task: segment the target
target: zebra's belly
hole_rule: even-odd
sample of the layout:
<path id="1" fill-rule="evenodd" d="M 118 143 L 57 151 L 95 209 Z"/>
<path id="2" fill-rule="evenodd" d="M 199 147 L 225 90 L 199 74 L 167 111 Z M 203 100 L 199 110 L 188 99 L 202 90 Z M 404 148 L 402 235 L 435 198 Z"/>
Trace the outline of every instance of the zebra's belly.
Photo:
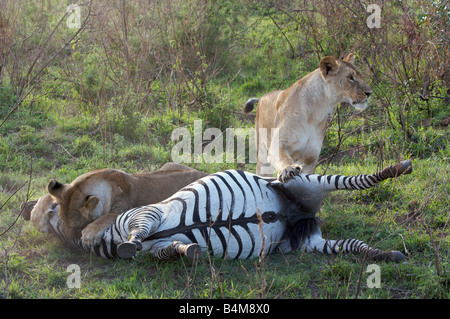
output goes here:
<path id="1" fill-rule="evenodd" d="M 208 251 L 212 256 L 229 259 L 246 259 L 260 256 L 263 252 L 267 255 L 273 251 L 280 243 L 284 233 L 285 227 L 282 222 L 278 221 L 269 224 L 265 223 L 259 224 L 255 223 L 251 223 L 243 225 L 235 225 L 232 227 L 212 227 L 191 229 L 189 232 L 175 234 L 169 237 L 164 238 L 164 240 L 179 241 L 186 244 L 193 243 L 199 244 L 204 252 Z"/>
<path id="2" fill-rule="evenodd" d="M 279 213 L 284 210 L 286 204 L 276 191 L 267 186 L 267 181 L 253 174 L 236 171 L 226 171 L 210 175 L 184 188 L 163 202 L 151 206 L 162 214 L 158 228 L 146 234 L 145 241 L 149 242 L 154 240 L 169 241 L 179 241 L 185 244 L 196 243 L 200 245 L 204 251 L 210 251 L 212 255 L 230 259 L 244 259 L 258 256 L 263 252 L 267 254 L 277 247 L 284 234 L 285 226 L 280 219 Z"/>

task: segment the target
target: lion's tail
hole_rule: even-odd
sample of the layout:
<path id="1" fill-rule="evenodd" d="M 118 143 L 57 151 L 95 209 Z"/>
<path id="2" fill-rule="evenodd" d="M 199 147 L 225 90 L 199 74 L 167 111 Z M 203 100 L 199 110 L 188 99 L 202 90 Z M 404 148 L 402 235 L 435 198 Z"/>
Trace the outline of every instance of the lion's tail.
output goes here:
<path id="1" fill-rule="evenodd" d="M 243 113 L 245 114 L 249 113 L 253 110 L 256 103 L 258 103 L 259 99 L 257 98 L 250 98 L 243 106 Z"/>

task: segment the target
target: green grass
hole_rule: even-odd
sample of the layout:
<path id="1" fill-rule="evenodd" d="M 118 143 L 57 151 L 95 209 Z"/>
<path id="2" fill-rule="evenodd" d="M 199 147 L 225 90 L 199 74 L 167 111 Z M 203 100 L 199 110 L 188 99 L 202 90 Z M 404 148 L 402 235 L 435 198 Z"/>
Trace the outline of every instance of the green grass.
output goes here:
<path id="1" fill-rule="evenodd" d="M 58 110 L 48 111 L 44 117 L 41 113 L 23 110 L 19 116 L 8 121 L 9 128 L 3 127 L 0 143 L 2 162 L 0 202 L 4 203 L 12 195 L 1 211 L 0 228 L 2 233 L 13 223 L 13 228 L 0 237 L 0 288 L 3 297 L 18 298 L 355 298 L 357 291 L 358 281 L 361 274 L 359 298 L 449 298 L 449 276 L 450 245 L 448 230 L 450 200 L 448 130 L 436 127 L 418 130 L 419 138 L 408 143 L 400 141 L 396 147 L 391 141 L 399 132 L 391 129 L 371 127 L 343 140 L 340 150 L 348 150 L 360 145 L 368 145 L 363 152 L 341 157 L 329 165 L 323 164 L 316 169 L 318 173 L 349 175 L 372 172 L 403 159 L 412 158 L 413 174 L 387 181 L 373 189 L 361 192 L 337 192 L 332 194 L 323 205 L 319 215 L 324 221 L 322 228 L 324 237 L 332 239 L 355 238 L 368 242 L 373 238 L 372 246 L 383 249 L 396 249 L 408 255 L 406 261 L 398 264 L 379 262 L 381 273 L 381 288 L 367 288 L 366 282 L 368 275 L 365 271 L 370 261 L 363 262 L 363 256 L 355 255 L 325 256 L 319 253 L 308 254 L 299 251 L 284 255 L 274 254 L 262 260 L 226 261 L 205 256 L 197 263 L 184 259 L 171 262 L 161 262 L 148 255 L 142 255 L 132 260 L 105 260 L 69 249 L 52 236 L 37 232 L 30 223 L 20 219 L 14 224 L 21 203 L 27 199 L 28 181 L 31 172 L 30 200 L 44 195 L 46 186 L 51 177 L 67 183 L 87 171 L 110 166 L 133 172 L 157 169 L 170 159 L 170 132 L 181 123 L 191 128 L 196 116 L 186 111 L 155 113 L 137 117 L 134 135 L 126 135 L 120 128 L 112 130 L 117 133 L 102 132 L 89 114 L 61 115 Z M 209 172 L 236 167 L 254 172 L 256 164 L 199 163 L 190 166 Z M 233 106 L 223 107 L 229 114 L 225 122 L 234 127 L 252 127 L 253 119 L 232 113 Z M 69 289 L 65 283 L 70 274 L 66 271 L 69 264 L 79 264 L 81 271 L 81 287 Z M 324 158 L 332 153 L 336 145 L 334 135 L 336 124 L 330 129 L 323 151 Z M 359 117 L 345 122 L 349 130 L 365 124 Z M 230 92 L 224 92 L 222 98 L 228 102 Z M 146 124 L 152 129 L 145 132 Z"/>
<path id="2" fill-rule="evenodd" d="M 317 252 L 309 254 L 299 251 L 285 255 L 275 254 L 261 260 L 227 261 L 205 256 L 197 263 L 184 259 L 164 263 L 148 255 L 141 255 L 132 260 L 105 260 L 67 248 L 51 235 L 41 234 L 21 218 L 14 224 L 21 203 L 27 199 L 28 181 L 31 172 L 30 199 L 35 199 L 45 194 L 46 185 L 51 178 L 69 182 L 87 171 L 104 167 L 116 167 L 132 173 L 140 171 L 157 169 L 170 159 L 170 132 L 181 123 L 191 128 L 197 116 L 186 111 L 176 112 L 170 111 L 137 116 L 134 134 L 128 135 L 119 127 L 103 132 L 91 115 L 83 113 L 62 115 L 57 108 L 45 114 L 24 110 L 20 115 L 8 121 L 9 127 L 3 127 L 0 143 L 2 162 L 0 203 L 12 196 L 2 209 L 0 217 L 0 229 L 2 233 L 13 223 L 13 228 L 0 237 L 0 288 L 3 297 L 18 298 L 355 298 L 357 291 L 358 281 L 361 274 L 359 298 L 449 298 L 449 276 L 450 245 L 448 230 L 450 200 L 448 130 L 436 126 L 418 130 L 419 138 L 408 143 L 400 141 L 396 147 L 391 138 L 399 135 L 397 130 L 371 127 L 343 140 L 340 149 L 346 150 L 365 144 L 364 152 L 349 154 L 317 168 L 318 173 L 350 175 L 373 172 L 385 166 L 410 157 L 413 163 L 413 174 L 387 181 L 373 189 L 361 192 L 337 192 L 332 194 L 323 205 L 319 215 L 324 221 L 322 228 L 324 237 L 332 239 L 355 238 L 368 242 L 373 238 L 372 246 L 383 249 L 396 249 L 408 255 L 406 261 L 398 264 L 379 262 L 381 273 L 381 288 L 367 288 L 366 281 L 369 274 L 365 272 L 370 261 L 363 263 L 363 256 L 355 255 L 325 256 Z M 202 162 L 191 166 L 211 173 L 228 168 L 238 168 L 255 172 L 255 163 L 241 165 L 224 163 L 210 164 Z M 225 124 L 234 127 L 252 127 L 253 119 L 232 113 L 233 107 L 223 105 L 223 112 L 229 112 Z M 65 283 L 70 274 L 66 271 L 69 264 L 79 264 L 81 271 L 81 287 L 69 289 Z M 336 148 L 335 123 L 330 129 L 323 151 L 324 158 Z M 347 120 L 345 129 L 352 131 L 356 127 L 366 127 L 362 119 L 357 117 Z M 229 100 L 230 92 L 224 92 L 219 96 L 225 101 Z M 114 117 L 110 123 L 116 126 Z"/>
<path id="3" fill-rule="evenodd" d="M 113 16 L 94 20 L 88 34 L 83 34 L 42 72 L 39 84 L 0 128 L 0 297 L 19 298 L 354 298 L 357 294 L 361 298 L 449 298 L 450 267 L 449 214 L 450 131 L 440 123 L 450 115 L 444 78 L 434 68 L 424 45 L 422 55 L 402 45 L 410 41 L 402 24 L 404 13 L 394 2 L 390 14 L 396 15 L 384 32 L 394 54 L 392 58 L 384 47 L 372 49 L 380 41 L 365 29 L 363 37 L 341 40 L 339 30 L 316 30 L 319 34 L 309 34 L 322 19 L 299 14 L 297 22 L 273 7 L 236 1 L 219 1 L 211 11 L 191 14 L 197 7 L 182 7 L 174 15 L 172 35 L 165 26 L 151 23 L 168 15 L 160 12 L 170 7 L 155 5 L 156 11 L 139 10 L 143 2 L 127 3 L 130 14 L 129 44 L 126 52 L 122 46 L 123 31 L 115 22 L 123 20 L 116 7 L 105 10 Z M 195 120 L 202 119 L 203 128 L 253 128 L 254 116 L 240 115 L 242 104 L 250 97 L 258 97 L 277 88 L 284 89 L 318 66 L 319 56 L 340 55 L 353 51 L 358 57 L 357 64 L 375 91 L 367 110 L 358 115 L 348 106 L 342 105 L 329 128 L 321 154 L 322 162 L 316 173 L 349 175 L 372 172 L 405 159 L 412 159 L 413 173 L 363 192 L 335 192 L 325 201 L 319 214 L 323 220 L 322 233 L 327 239 L 358 238 L 378 248 L 401 250 L 408 258 L 399 264 L 380 262 L 381 288 L 368 288 L 366 268 L 371 262 L 358 255 L 325 256 L 317 252 L 309 254 L 299 251 L 284 255 L 274 254 L 261 260 L 225 261 L 205 255 L 198 263 L 183 259 L 172 262 L 162 262 L 148 255 L 140 255 L 132 260 L 105 260 L 69 249 L 51 235 L 40 233 L 17 215 L 21 202 L 43 196 L 50 178 L 68 183 L 87 171 L 107 167 L 118 168 L 130 173 L 155 170 L 171 159 L 171 150 L 175 143 L 170 137 L 174 129 L 184 127 L 193 132 Z M 4 119 L 18 99 L 22 77 L 33 62 L 33 52 L 39 52 L 55 21 L 67 9 L 54 1 L 51 13 L 35 8 L 35 4 L 25 5 L 17 21 L 27 21 L 22 35 L 15 34 L 12 42 L 23 46 L 23 56 L 18 56 L 20 68 L 9 62 L 0 75 L 0 118 Z M 437 20 L 429 20 L 419 32 L 434 53 L 444 52 L 441 37 L 432 35 Z M 255 163 L 202 163 L 188 165 L 211 173 L 232 167 L 255 172 Z M 72 30 L 60 28 L 41 56 L 47 58 L 63 45 Z M 71 263 L 81 266 L 81 287 L 69 289 L 66 284 Z M 397 64 L 398 88 L 393 87 L 390 63 L 395 60 Z M 406 122 L 400 125 L 396 93 L 401 101 Z M 130 78 L 126 81 L 125 52 L 130 54 Z M 429 102 L 418 97 L 424 90 L 422 84 L 429 89 Z M 199 25 L 195 33 L 187 29 L 197 16 Z M 149 44 L 145 31 L 156 30 Z M 46 60 L 37 61 L 32 77 Z M 112 39 L 110 44 L 97 41 L 99 37 Z M 436 73 L 420 73 L 419 63 L 425 69 Z M 104 23 L 99 36 L 96 21 Z M 345 13 L 354 20 L 353 9 Z M 325 160 L 337 153 L 331 162 Z M 292 58 L 292 48 L 298 56 Z"/>
<path id="4" fill-rule="evenodd" d="M 319 253 L 308 254 L 299 251 L 284 255 L 278 254 L 271 255 L 262 260 L 226 261 L 205 255 L 198 263 L 183 259 L 172 262 L 162 262 L 148 255 L 140 255 L 132 260 L 105 260 L 69 249 L 52 236 L 37 232 L 30 223 L 20 220 L 14 229 L 21 229 L 20 234 L 11 231 L 1 238 L 2 250 L 12 248 L 7 265 L 8 286 L 3 273 L 1 284 L 3 290 L 12 298 L 350 298 L 355 298 L 359 275 L 363 270 L 359 298 L 449 298 L 449 262 L 450 258 L 448 232 L 448 171 L 435 159 L 413 160 L 414 172 L 395 181 L 388 181 L 373 189 L 362 192 L 336 192 L 325 202 L 319 215 L 324 221 L 322 229 L 325 238 L 356 238 L 369 242 L 380 223 L 372 245 L 378 248 L 400 250 L 408 256 L 405 262 L 397 263 L 377 262 L 381 270 L 381 288 L 367 288 L 366 282 L 368 274 L 364 272 L 370 260 L 362 264 L 362 256 L 356 255 L 325 256 Z M 328 170 L 345 174 L 374 171 L 376 164 L 330 166 Z M 81 271 L 81 287 L 69 289 L 65 283 L 70 274 L 66 271 L 69 264 L 79 264 Z M 2 226 L 12 223 L 16 209 L 12 208 L 2 211 Z M 44 193 L 43 186 L 45 179 L 36 179 L 36 197 Z M 439 249 L 437 262 L 434 248 L 430 240 L 430 233 Z"/>

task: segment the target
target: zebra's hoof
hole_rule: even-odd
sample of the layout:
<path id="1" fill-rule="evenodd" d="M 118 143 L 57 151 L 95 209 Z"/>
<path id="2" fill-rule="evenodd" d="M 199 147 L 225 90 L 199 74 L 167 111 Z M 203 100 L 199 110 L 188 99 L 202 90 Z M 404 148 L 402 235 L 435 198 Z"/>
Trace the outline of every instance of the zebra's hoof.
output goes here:
<path id="1" fill-rule="evenodd" d="M 405 259 L 407 257 L 404 254 L 398 251 L 390 251 L 389 253 L 390 261 L 397 262 L 399 262 Z"/>
<path id="2" fill-rule="evenodd" d="M 412 164 L 410 160 L 405 160 L 396 165 L 396 170 L 397 170 L 396 174 L 397 176 L 411 174 L 412 170 Z"/>
<path id="3" fill-rule="evenodd" d="M 197 243 L 194 243 L 187 245 L 186 252 L 187 253 L 185 253 L 188 258 L 192 260 L 198 259 L 202 252 L 200 245 L 196 244 Z"/>
<path id="4" fill-rule="evenodd" d="M 25 202 L 20 205 L 20 211 L 22 212 L 22 216 L 25 220 L 29 221 L 31 217 L 31 213 L 34 207 L 37 203 L 37 200 L 33 200 L 35 201 Z"/>
<path id="5" fill-rule="evenodd" d="M 136 255 L 137 251 L 138 251 L 142 249 L 142 244 L 138 242 L 124 242 L 120 244 L 119 244 L 117 249 L 117 253 L 120 258 L 127 259 L 132 257 Z"/>

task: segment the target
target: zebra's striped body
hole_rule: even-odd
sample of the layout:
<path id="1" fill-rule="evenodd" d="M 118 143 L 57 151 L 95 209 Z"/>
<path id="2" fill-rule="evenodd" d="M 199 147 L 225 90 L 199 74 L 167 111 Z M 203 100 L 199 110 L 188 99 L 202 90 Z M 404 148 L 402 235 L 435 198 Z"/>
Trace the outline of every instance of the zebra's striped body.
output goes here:
<path id="1" fill-rule="evenodd" d="M 340 240 L 326 240 L 322 238 L 316 214 L 324 197 L 331 191 L 343 189 L 367 189 L 386 179 L 411 172 L 411 163 L 407 161 L 395 166 L 391 166 L 376 174 L 347 177 L 336 175 L 300 175 L 285 183 L 273 182 L 250 173 L 234 170 L 225 171 L 207 176 L 187 186 L 163 202 L 132 209 L 118 216 L 114 225 L 105 231 L 100 244 L 96 245 L 80 242 L 74 245 L 80 246 L 86 251 L 90 250 L 103 257 L 131 257 L 139 250 L 149 252 L 159 258 L 166 259 L 181 255 L 195 256 L 200 250 L 209 252 L 215 256 L 231 259 L 245 259 L 271 253 L 277 248 L 286 253 L 294 249 L 302 248 L 307 251 L 318 250 L 324 253 L 351 252 L 363 253 L 369 249 L 368 256 L 375 259 L 400 260 L 405 257 L 398 251 L 385 252 L 368 248 L 366 244 L 356 239 Z"/>
<path id="2" fill-rule="evenodd" d="M 184 243 L 197 243 L 203 249 L 208 250 L 215 256 L 231 258 L 231 259 L 256 257 L 263 253 L 267 254 L 273 251 L 281 242 L 286 225 L 279 218 L 278 213 L 286 209 L 290 203 L 281 199 L 276 189 L 268 188 L 268 181 L 256 175 L 240 171 L 231 170 L 210 175 L 195 182 L 181 190 L 165 201 L 156 205 L 150 205 L 129 211 L 127 215 L 133 216 L 133 225 L 128 226 L 129 233 L 126 228 L 119 229 L 121 234 L 130 235 L 132 241 L 144 241 L 144 250 L 148 248 L 151 252 L 157 247 L 161 247 L 162 243 L 177 241 Z M 125 225 L 127 216 L 120 215 L 116 224 Z"/>

